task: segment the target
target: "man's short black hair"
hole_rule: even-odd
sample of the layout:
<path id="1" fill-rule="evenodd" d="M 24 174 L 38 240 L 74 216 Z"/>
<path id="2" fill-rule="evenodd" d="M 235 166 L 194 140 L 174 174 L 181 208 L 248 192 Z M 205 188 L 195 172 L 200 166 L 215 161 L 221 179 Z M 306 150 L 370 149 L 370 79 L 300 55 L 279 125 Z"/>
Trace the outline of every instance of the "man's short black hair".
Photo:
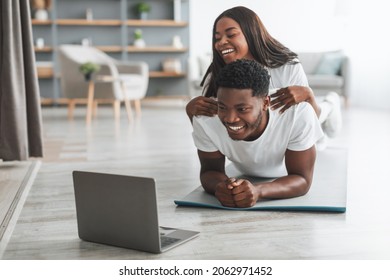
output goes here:
<path id="1" fill-rule="evenodd" d="M 260 64 L 254 60 L 250 60 L 240 59 L 226 65 L 222 68 L 216 79 L 217 87 L 221 87 L 239 89 L 252 89 L 253 91 L 252 96 L 267 96 L 268 94 L 270 80 L 270 76 L 267 70 Z"/>

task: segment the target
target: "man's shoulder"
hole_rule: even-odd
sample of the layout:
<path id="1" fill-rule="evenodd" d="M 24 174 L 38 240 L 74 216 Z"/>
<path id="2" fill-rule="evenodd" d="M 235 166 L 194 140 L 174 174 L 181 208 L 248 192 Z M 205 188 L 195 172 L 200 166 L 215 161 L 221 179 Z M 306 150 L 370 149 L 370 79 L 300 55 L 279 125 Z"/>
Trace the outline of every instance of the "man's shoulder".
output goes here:
<path id="1" fill-rule="evenodd" d="M 297 113 L 300 113 L 306 115 L 310 117 L 311 116 L 317 119 L 317 117 L 313 107 L 307 102 L 302 102 L 300 103 L 295 105 L 296 109 L 295 109 Z"/>
<path id="2" fill-rule="evenodd" d="M 307 102 L 301 102 L 292 106 L 287 110 L 284 112 L 289 112 L 289 110 L 291 114 L 298 114 L 302 113 L 307 114 L 314 114 L 315 116 L 315 112 L 312 106 Z"/>
<path id="3" fill-rule="evenodd" d="M 292 106 L 282 113 L 278 110 L 273 111 L 273 116 L 274 120 L 278 123 L 284 123 L 286 126 L 286 122 L 291 124 L 299 120 L 307 121 L 313 119 L 317 119 L 317 117 L 314 110 L 310 104 L 306 102 L 302 102 L 300 103 Z"/>
<path id="4" fill-rule="evenodd" d="M 214 124 L 221 121 L 219 119 L 217 116 L 210 117 L 208 116 L 199 115 L 193 117 L 193 122 L 196 122 L 200 124 Z"/>
<path id="5" fill-rule="evenodd" d="M 273 111 L 281 117 L 285 116 L 294 115 L 301 112 L 310 112 L 310 111 L 314 112 L 314 110 L 311 105 L 307 102 L 301 102 L 292 106 L 282 113 L 280 113 L 280 109 Z"/>
<path id="6" fill-rule="evenodd" d="M 208 117 L 210 116 L 194 116 L 193 120 L 193 124 L 194 128 L 198 127 L 202 127 L 205 130 L 211 129 L 212 130 L 218 129 L 222 126 L 221 122 L 218 117 L 219 116 Z"/>

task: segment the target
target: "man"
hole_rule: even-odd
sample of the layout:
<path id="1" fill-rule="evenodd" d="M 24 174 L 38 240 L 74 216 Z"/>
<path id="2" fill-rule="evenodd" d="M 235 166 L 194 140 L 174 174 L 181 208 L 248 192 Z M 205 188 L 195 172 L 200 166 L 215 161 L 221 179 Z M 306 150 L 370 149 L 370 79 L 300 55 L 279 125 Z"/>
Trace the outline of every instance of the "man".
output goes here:
<path id="1" fill-rule="evenodd" d="M 271 199 L 286 198 L 304 195 L 309 189 L 311 185 L 316 155 L 315 142 L 324 135 L 317 117 L 311 106 L 305 102 L 295 105 L 282 114 L 277 111 L 269 110 L 270 102 L 268 92 L 270 77 L 266 69 L 254 60 L 238 60 L 224 66 L 217 78 L 217 90 L 218 113 L 215 117 L 198 116 L 193 118 L 193 136 L 201 165 L 200 178 L 203 187 L 207 192 L 215 195 L 222 205 L 230 207 L 251 207 L 258 201 L 262 199 Z M 249 181 L 244 179 L 229 178 L 225 171 L 225 158 L 229 159 L 236 168 L 245 175 L 261 177 L 278 178 L 270 182 L 253 184 Z"/>

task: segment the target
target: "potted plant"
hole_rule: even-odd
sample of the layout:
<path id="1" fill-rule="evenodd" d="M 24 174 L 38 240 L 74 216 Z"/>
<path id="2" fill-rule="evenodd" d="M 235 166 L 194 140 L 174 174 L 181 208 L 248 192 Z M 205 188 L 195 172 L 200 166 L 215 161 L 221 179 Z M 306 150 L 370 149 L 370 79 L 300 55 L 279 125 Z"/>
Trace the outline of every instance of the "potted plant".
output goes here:
<path id="1" fill-rule="evenodd" d="M 136 29 L 134 32 L 134 46 L 137 47 L 142 48 L 146 46 L 145 42 L 142 37 L 142 30 L 140 29 Z"/>
<path id="2" fill-rule="evenodd" d="M 79 68 L 80 72 L 82 72 L 86 81 L 90 81 L 93 73 L 98 71 L 100 70 L 100 66 L 97 64 L 91 62 L 87 62 L 82 64 L 81 64 Z"/>
<path id="3" fill-rule="evenodd" d="M 136 7 L 136 12 L 137 12 L 141 20 L 146 20 L 147 18 L 147 16 L 151 9 L 151 7 L 148 3 L 144 2 L 139 2 L 141 3 L 136 4 L 135 9 Z"/>

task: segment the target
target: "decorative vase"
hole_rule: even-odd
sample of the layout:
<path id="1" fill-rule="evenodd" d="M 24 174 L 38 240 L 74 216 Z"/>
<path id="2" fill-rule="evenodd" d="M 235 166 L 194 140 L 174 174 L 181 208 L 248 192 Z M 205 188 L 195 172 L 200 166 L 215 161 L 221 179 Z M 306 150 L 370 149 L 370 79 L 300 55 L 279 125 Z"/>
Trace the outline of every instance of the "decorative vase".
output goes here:
<path id="1" fill-rule="evenodd" d="M 178 49 L 183 48 L 183 44 L 182 44 L 180 36 L 177 35 L 173 37 L 172 43 L 173 47 L 178 48 Z"/>
<path id="2" fill-rule="evenodd" d="M 93 12 L 91 8 L 87 8 L 86 11 L 86 20 L 91 21 L 93 20 Z"/>
<path id="3" fill-rule="evenodd" d="M 42 38 L 37 38 L 36 41 L 36 47 L 40 49 L 44 48 L 44 39 Z"/>
<path id="4" fill-rule="evenodd" d="M 34 15 L 35 19 L 40 20 L 48 20 L 48 14 L 47 10 L 43 9 L 38 9 L 36 10 Z"/>
<path id="5" fill-rule="evenodd" d="M 148 18 L 148 12 L 140 12 L 140 19 L 143 20 L 147 20 Z"/>
<path id="6" fill-rule="evenodd" d="M 169 59 L 165 59 L 162 64 L 164 73 L 165 72 L 168 72 L 181 73 L 182 69 L 180 60 L 171 58 L 167 58 Z"/>
<path id="7" fill-rule="evenodd" d="M 139 39 L 135 39 L 134 42 L 134 46 L 140 48 L 144 48 L 146 45 L 145 41 L 141 38 Z"/>

